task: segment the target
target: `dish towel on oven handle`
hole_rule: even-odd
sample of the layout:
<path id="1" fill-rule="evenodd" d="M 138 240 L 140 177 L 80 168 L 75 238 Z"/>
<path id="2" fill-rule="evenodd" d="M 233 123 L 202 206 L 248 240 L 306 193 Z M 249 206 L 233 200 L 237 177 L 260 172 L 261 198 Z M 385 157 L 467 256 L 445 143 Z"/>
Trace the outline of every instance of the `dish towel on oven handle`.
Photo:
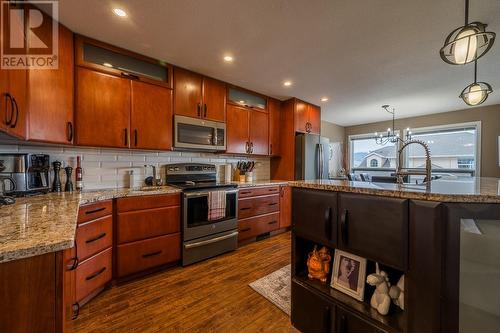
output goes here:
<path id="1" fill-rule="evenodd" d="M 219 220 L 225 218 L 226 214 L 226 191 L 210 191 L 208 194 L 208 220 L 211 221 Z"/>

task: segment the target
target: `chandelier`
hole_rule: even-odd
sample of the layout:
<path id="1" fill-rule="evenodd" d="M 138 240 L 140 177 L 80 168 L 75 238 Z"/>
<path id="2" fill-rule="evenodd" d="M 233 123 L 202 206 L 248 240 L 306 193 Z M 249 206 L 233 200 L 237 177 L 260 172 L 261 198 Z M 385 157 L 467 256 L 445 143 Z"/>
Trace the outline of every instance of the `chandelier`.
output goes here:
<path id="1" fill-rule="evenodd" d="M 381 133 L 375 132 L 375 140 L 377 144 L 381 145 L 385 145 L 388 143 L 396 143 L 399 141 L 403 142 L 411 140 L 411 132 L 408 127 L 406 130 L 405 140 L 402 140 L 399 133 L 396 133 L 395 126 L 395 109 L 390 110 L 390 105 L 383 105 L 382 108 L 387 112 L 392 115 L 392 128 L 388 128 L 386 133 Z"/>

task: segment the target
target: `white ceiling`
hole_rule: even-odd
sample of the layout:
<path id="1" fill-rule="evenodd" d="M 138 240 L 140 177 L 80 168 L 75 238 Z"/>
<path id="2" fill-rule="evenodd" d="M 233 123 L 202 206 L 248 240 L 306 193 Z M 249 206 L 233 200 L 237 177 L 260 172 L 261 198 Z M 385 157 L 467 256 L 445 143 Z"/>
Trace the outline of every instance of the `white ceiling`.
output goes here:
<path id="1" fill-rule="evenodd" d="M 60 21 L 76 32 L 269 95 L 282 99 L 294 96 L 322 106 L 322 119 L 342 125 L 351 125 L 389 119 L 389 115 L 380 108 L 383 103 L 396 106 L 398 118 L 462 109 L 467 107 L 458 97 L 462 89 L 473 80 L 473 66 L 451 66 L 441 61 L 438 52 L 449 32 L 464 23 L 464 0 L 369 0 L 174 0 L 60 0 Z M 492 48 L 479 62 L 478 80 L 489 82 L 494 90 L 485 104 L 500 104 L 500 40 Z M 489 30 L 495 31 L 500 39 L 500 0 L 471 0 L 470 19 L 489 24 Z M 130 16 L 125 19 L 115 16 L 111 10 L 115 7 L 122 7 Z M 236 58 L 233 64 L 224 63 L 222 58 L 228 52 Z M 288 79 L 293 81 L 293 87 L 283 87 L 282 82 Z M 320 103 L 321 96 L 327 96 L 331 99 L 326 103 Z"/>

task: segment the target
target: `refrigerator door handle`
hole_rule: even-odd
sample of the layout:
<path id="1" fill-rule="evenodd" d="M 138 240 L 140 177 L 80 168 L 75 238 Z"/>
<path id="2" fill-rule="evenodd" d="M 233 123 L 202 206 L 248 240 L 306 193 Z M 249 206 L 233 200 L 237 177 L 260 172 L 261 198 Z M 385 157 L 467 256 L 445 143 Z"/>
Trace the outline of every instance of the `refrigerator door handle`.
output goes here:
<path id="1" fill-rule="evenodd" d="M 320 144 L 320 179 L 323 179 L 324 177 L 323 173 L 324 171 L 324 155 L 323 144 Z"/>
<path id="2" fill-rule="evenodd" d="M 317 179 L 322 179 L 322 144 L 318 144 L 317 147 L 317 161 L 316 159 L 317 165 Z"/>

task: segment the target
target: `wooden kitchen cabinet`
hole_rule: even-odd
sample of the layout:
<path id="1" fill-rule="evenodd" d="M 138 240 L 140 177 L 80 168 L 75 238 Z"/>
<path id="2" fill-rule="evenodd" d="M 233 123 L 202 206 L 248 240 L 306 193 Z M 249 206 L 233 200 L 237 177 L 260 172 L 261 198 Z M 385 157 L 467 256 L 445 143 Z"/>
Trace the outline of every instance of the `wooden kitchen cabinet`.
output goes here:
<path id="1" fill-rule="evenodd" d="M 130 127 L 130 113 L 131 97 L 130 80 L 102 73 L 84 68 L 77 68 L 76 85 L 77 85 L 76 96 L 76 108 L 75 112 L 76 122 L 76 145 L 103 147 L 115 147 L 120 148 L 129 147 Z"/>
<path id="2" fill-rule="evenodd" d="M 6 133 L 17 138 L 24 139 L 26 136 L 26 118 L 27 120 L 26 101 L 27 71 L 23 69 L 0 69 L 0 87 L 1 91 L 0 116 L 1 116 L 0 123 L 0 129 Z"/>
<path id="3" fill-rule="evenodd" d="M 269 156 L 279 156 L 280 152 L 280 129 L 281 121 L 280 123 L 281 109 L 281 102 L 275 99 L 269 98 L 268 100 L 269 122 Z"/>
<path id="4" fill-rule="evenodd" d="M 201 118 L 221 122 L 225 122 L 225 111 L 226 91 L 225 84 L 220 81 L 200 75 L 196 73 L 176 67 L 174 70 L 174 114 L 197 118 Z"/>
<path id="5" fill-rule="evenodd" d="M 31 141 L 39 141 L 52 143 L 69 144 L 73 143 L 74 133 L 74 121 L 73 117 L 74 103 L 74 57 L 73 34 L 70 30 L 58 23 L 58 69 L 32 69 L 28 71 L 27 107 L 26 108 L 28 115 L 28 128 L 27 139 Z M 37 29 L 37 34 L 52 34 L 52 30 L 50 25 L 43 25 Z M 43 18 L 47 18 L 46 13 Z"/>
<path id="6" fill-rule="evenodd" d="M 407 269 L 408 255 L 408 200 L 404 199 L 380 197 L 346 193 L 339 193 L 339 223 L 338 227 L 339 243 L 339 248 L 348 252 L 357 254 L 377 262 L 402 270 Z M 312 207 L 306 206 L 309 210 Z"/>
<path id="7" fill-rule="evenodd" d="M 226 153 L 244 154 L 267 155 L 268 153 L 268 125 L 268 113 L 249 109 L 245 107 L 238 106 L 227 104 L 227 142 Z"/>
<path id="8" fill-rule="evenodd" d="M 131 81 L 131 96 L 132 100 L 131 119 L 131 141 L 130 145 L 132 148 L 145 149 L 170 150 L 172 146 L 172 90 L 164 87 L 138 81 Z"/>
<path id="9" fill-rule="evenodd" d="M 295 99 L 294 118 L 295 132 L 315 134 L 319 135 L 321 126 L 321 109 L 317 106 L 311 104 L 297 99 Z"/>
<path id="10" fill-rule="evenodd" d="M 289 227 L 291 226 L 292 210 L 292 190 L 290 186 L 286 185 L 280 185 L 280 229 Z"/>
<path id="11" fill-rule="evenodd" d="M 333 192 L 294 188 L 293 190 L 292 203 L 293 210 L 292 219 L 294 230 L 297 234 L 305 237 L 321 244 L 329 246 L 333 248 L 337 247 L 337 193 Z"/>

